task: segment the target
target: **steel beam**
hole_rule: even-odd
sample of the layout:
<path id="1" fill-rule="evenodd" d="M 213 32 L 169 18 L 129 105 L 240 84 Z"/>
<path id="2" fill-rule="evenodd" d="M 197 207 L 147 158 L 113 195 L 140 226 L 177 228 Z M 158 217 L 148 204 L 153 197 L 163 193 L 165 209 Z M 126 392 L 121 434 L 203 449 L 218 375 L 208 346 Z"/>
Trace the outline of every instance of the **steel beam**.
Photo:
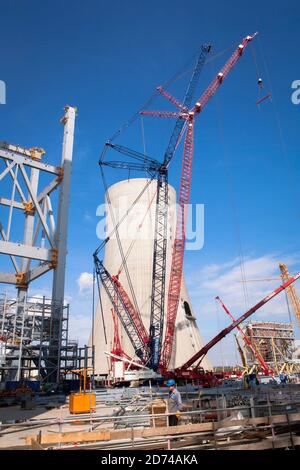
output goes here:
<path id="1" fill-rule="evenodd" d="M 23 241 L 24 245 L 29 245 L 33 246 L 33 235 L 34 231 L 35 213 L 26 213 L 25 218 L 24 236 Z M 31 189 L 32 193 L 36 198 L 38 188 L 39 178 L 39 171 L 35 168 L 31 168 L 30 182 L 29 182 Z M 21 269 L 23 273 L 25 270 L 26 262 L 26 258 L 22 258 Z M 22 166 L 21 169 L 22 172 Z"/>
<path id="2" fill-rule="evenodd" d="M 64 126 L 64 136 L 63 145 L 61 166 L 63 170 L 63 180 L 60 187 L 59 204 L 57 222 L 54 238 L 54 244 L 58 251 L 58 255 L 57 266 L 54 271 L 52 297 L 54 303 L 62 307 L 64 300 L 65 272 L 67 249 L 68 218 L 69 206 L 69 198 L 71 177 L 73 145 L 74 138 L 75 116 L 76 110 L 72 107 L 67 106 L 65 109 L 65 115 L 62 120 Z"/>
<path id="3" fill-rule="evenodd" d="M 14 256 L 10 255 L 11 260 L 14 267 L 17 273 L 18 271 L 19 273 L 19 267 L 17 262 Z M 2 237 L 5 242 L 6 240 L 6 234 L 0 221 L 0 234 Z"/>
<path id="4" fill-rule="evenodd" d="M 6 273 L 0 272 L 0 283 L 12 284 L 15 285 L 16 283 L 16 279 L 15 275 L 10 273 Z"/>
<path id="5" fill-rule="evenodd" d="M 74 107 L 65 106 L 65 114 L 61 121 L 64 125 L 64 134 L 61 166 L 63 175 L 63 179 L 60 188 L 58 212 L 56 230 L 54 236 L 54 244 L 57 250 L 57 265 L 54 270 L 52 292 L 52 320 L 50 336 L 49 355 L 56 356 L 57 360 L 55 366 L 51 365 L 47 368 L 47 372 L 50 382 L 58 382 L 60 374 L 60 366 L 59 362 L 61 342 L 61 331 L 64 301 L 65 275 L 67 248 L 68 220 L 70 189 L 72 165 L 75 119 L 76 111 Z"/>
<path id="6" fill-rule="evenodd" d="M 51 236 L 49 230 L 46 220 L 35 195 L 27 174 L 23 165 L 24 164 L 20 164 L 20 169 L 24 179 L 34 206 L 37 212 L 44 229 L 49 242 L 52 247 L 53 247 L 53 241 Z"/>
<path id="7" fill-rule="evenodd" d="M 33 240 L 33 236 L 35 217 L 35 212 L 26 212 L 25 218 L 24 231 L 23 244 L 26 245 L 34 246 Z M 36 197 L 38 188 L 39 178 L 39 170 L 35 168 L 31 168 L 30 180 L 31 181 L 27 182 L 28 192 Z M 22 315 L 24 318 L 24 311 L 28 286 L 27 279 L 24 285 L 18 287 L 18 315 Z M 28 270 L 30 265 L 30 258 L 22 258 L 21 263 L 21 271 L 24 272 Z M 22 171 L 24 165 L 20 165 L 21 171 Z M 33 202 L 32 198 L 28 202 Z M 21 358 L 21 352 L 20 355 Z M 18 372 L 19 375 L 19 369 Z"/>
<path id="8" fill-rule="evenodd" d="M 21 243 L 17 243 L 5 241 L 0 241 L 0 254 L 2 254 L 22 257 L 23 258 L 27 258 L 34 259 L 42 261 L 51 261 L 52 257 L 51 254 L 51 250 L 45 248 L 35 247 L 29 245 L 25 245 Z"/>
<path id="9" fill-rule="evenodd" d="M 0 197 L 0 205 L 9 206 L 9 207 L 11 206 L 16 209 L 24 210 L 24 204 L 20 202 L 10 200 L 10 199 Z"/>
<path id="10" fill-rule="evenodd" d="M 48 212 L 49 219 L 50 225 L 50 227 L 53 235 L 55 232 L 55 221 L 54 217 L 53 212 L 51 201 L 49 195 L 47 195 L 45 199 L 46 204 Z"/>
<path id="11" fill-rule="evenodd" d="M 2 158 L 6 160 L 10 160 L 16 163 L 22 165 L 20 164 L 25 165 L 40 170 L 57 175 L 59 175 L 61 170 L 60 171 L 60 167 L 55 166 L 35 160 L 31 158 L 26 157 L 11 151 L 5 150 L 4 150 L 0 148 L 0 158 Z"/>
<path id="12" fill-rule="evenodd" d="M 16 183 L 16 187 L 22 200 L 22 202 L 26 203 L 26 199 L 24 194 L 17 180 Z M 14 173 L 12 169 L 10 167 L 9 172 L 11 177 L 14 182 Z M 6 163 L 7 167 L 9 167 L 9 163 L 6 159 L 5 161 L 5 165 Z"/>
<path id="13" fill-rule="evenodd" d="M 30 283 L 32 281 L 36 279 L 52 269 L 47 262 L 46 264 L 42 264 L 33 268 L 27 273 L 26 274 L 26 282 Z"/>
<path id="14" fill-rule="evenodd" d="M 40 204 L 45 197 L 50 195 L 52 191 L 53 191 L 58 187 L 60 183 L 60 179 L 58 178 L 56 178 L 50 182 L 41 192 L 37 197 L 37 200 Z"/>
<path id="15" fill-rule="evenodd" d="M 10 162 L 6 168 L 0 175 L 0 181 L 11 171 L 15 164 L 15 162 L 11 161 L 13 162 Z"/>

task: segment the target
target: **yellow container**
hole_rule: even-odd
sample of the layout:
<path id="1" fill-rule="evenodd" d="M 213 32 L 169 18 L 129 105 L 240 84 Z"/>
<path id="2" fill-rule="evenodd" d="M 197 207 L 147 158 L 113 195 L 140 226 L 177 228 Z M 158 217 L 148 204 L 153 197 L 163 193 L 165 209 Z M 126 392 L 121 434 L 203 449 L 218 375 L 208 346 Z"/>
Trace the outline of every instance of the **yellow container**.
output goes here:
<path id="1" fill-rule="evenodd" d="M 88 413 L 96 407 L 96 394 L 94 393 L 74 393 L 70 395 L 69 400 L 69 409 L 70 413 Z"/>

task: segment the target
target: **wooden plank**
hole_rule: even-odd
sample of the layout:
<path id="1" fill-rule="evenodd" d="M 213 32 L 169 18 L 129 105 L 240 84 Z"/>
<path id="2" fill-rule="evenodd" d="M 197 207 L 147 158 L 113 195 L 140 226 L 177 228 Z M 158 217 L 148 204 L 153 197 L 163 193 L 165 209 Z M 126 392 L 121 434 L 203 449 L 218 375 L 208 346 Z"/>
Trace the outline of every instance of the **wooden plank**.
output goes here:
<path id="1" fill-rule="evenodd" d="M 34 450 L 44 450 L 42 451 L 46 450 L 41 446 L 37 440 L 33 439 L 31 439 L 31 449 Z"/>
<path id="2" fill-rule="evenodd" d="M 45 434 L 41 436 L 41 444 L 69 443 L 76 442 L 76 443 L 81 442 L 104 441 L 108 441 L 111 439 L 110 430 L 102 430 L 100 431 L 95 431 L 85 432 L 87 431 L 77 432 L 62 433 L 52 434 Z M 26 439 L 26 444 L 32 444 L 32 440 L 34 440 L 34 436 L 27 436 Z"/>
<path id="3" fill-rule="evenodd" d="M 134 438 L 134 439 L 142 437 L 143 429 L 138 429 L 126 428 L 128 429 L 112 430 L 111 431 L 111 440 L 128 439 L 130 439 Z"/>
<path id="4" fill-rule="evenodd" d="M 73 442 L 81 442 L 104 441 L 122 439 L 128 439 L 144 437 L 161 436 L 172 434 L 192 433 L 204 431 L 213 429 L 211 423 L 205 423 L 201 424 L 181 425 L 175 427 L 168 427 L 140 429 L 131 429 L 131 428 L 120 430 L 115 430 L 87 431 L 63 433 L 51 434 L 45 434 L 41 436 L 41 444 L 49 444 Z M 27 444 L 31 444 L 31 440 L 37 436 L 29 436 L 25 439 Z"/>
<path id="5" fill-rule="evenodd" d="M 193 433 L 207 431 L 211 431 L 213 428 L 212 423 L 199 423 L 195 424 L 180 425 L 171 427 L 163 427 L 152 429 L 154 428 L 145 428 L 143 432 L 141 437 L 163 436 L 168 435 L 175 435 L 189 433 Z"/>
<path id="6" fill-rule="evenodd" d="M 212 421 L 207 423 L 190 424 L 184 425 L 179 425 L 175 427 L 162 427 L 158 429 L 148 428 L 143 431 L 142 436 L 143 437 L 161 436 L 170 434 L 175 435 L 183 433 L 205 432 L 213 430 L 213 425 Z M 241 420 L 231 420 L 227 419 L 215 423 L 215 430 L 225 427 L 232 426 L 242 426 L 264 424 L 283 424 L 287 423 L 287 419 L 285 414 L 281 415 L 278 415 L 255 418 L 249 418 Z M 300 421 L 300 413 L 289 414 L 290 423 Z"/>
<path id="7" fill-rule="evenodd" d="M 170 427 L 149 428 L 141 429 L 133 429 L 129 428 L 121 430 L 110 430 L 104 429 L 97 431 L 87 431 L 50 434 L 41 435 L 41 444 L 54 444 L 59 443 L 82 442 L 105 441 L 122 439 L 143 438 L 157 437 L 161 436 L 197 433 L 205 432 L 213 430 L 213 422 L 201 423 L 181 425 Z M 225 419 L 215 424 L 215 430 L 225 427 L 230 426 L 256 425 L 281 424 L 287 423 L 287 419 L 285 414 L 279 415 L 256 418 L 249 418 L 241 420 L 231 420 Z M 289 416 L 290 423 L 300 421 L 300 413 L 291 413 Z M 27 444 L 31 444 L 32 439 L 36 439 L 36 436 L 29 436 L 25 439 Z"/>

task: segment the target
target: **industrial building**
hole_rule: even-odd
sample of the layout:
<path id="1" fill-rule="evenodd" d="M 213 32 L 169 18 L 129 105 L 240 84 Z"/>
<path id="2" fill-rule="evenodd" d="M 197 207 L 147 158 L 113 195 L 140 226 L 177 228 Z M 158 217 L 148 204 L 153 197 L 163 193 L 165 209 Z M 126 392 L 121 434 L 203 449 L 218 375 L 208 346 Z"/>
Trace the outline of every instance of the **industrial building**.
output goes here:
<path id="1" fill-rule="evenodd" d="M 294 372 L 299 369 L 299 364 L 296 364 L 293 360 L 296 348 L 293 324 L 289 323 L 263 322 L 257 322 L 249 321 L 245 326 L 243 330 L 244 332 L 250 340 L 256 351 L 258 351 L 270 368 L 277 374 L 285 370 L 294 371 Z M 245 347 L 246 361 L 250 366 L 258 363 L 257 359 L 246 342 Z"/>
<path id="2" fill-rule="evenodd" d="M 16 287 L 17 297 L 11 297 L 2 292 L 0 302 L 1 360 L 0 373 L 1 381 L 20 381 L 32 378 L 58 385 L 74 367 L 82 365 L 87 352 L 82 354 L 82 349 L 76 343 L 68 341 L 69 307 L 64 298 L 65 272 L 67 249 L 68 218 L 74 132 L 76 109 L 67 105 L 61 121 L 64 128 L 61 166 L 54 166 L 44 157 L 45 151 L 36 147 L 28 149 L 20 146 L 4 142 L 0 142 L 0 157 L 2 165 L 0 180 L 5 182 L 0 196 L 1 216 L 0 256 L 7 271 L 0 273 L 0 283 Z M 32 297 L 27 294 L 32 282 L 51 271 L 53 272 L 52 295 L 51 299 Z M 53 209 L 52 198 L 55 189 L 59 189 L 59 200 L 57 210 Z"/>

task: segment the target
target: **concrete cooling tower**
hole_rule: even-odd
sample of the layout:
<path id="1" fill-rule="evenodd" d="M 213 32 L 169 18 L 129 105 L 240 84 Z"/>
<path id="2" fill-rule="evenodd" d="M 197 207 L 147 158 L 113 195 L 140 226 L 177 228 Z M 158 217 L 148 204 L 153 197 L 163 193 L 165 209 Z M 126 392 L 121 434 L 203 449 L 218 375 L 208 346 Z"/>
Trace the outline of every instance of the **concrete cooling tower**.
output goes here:
<path id="1" fill-rule="evenodd" d="M 119 235 L 137 301 L 145 327 L 149 331 L 151 300 L 152 272 L 155 219 L 156 187 L 156 181 L 139 178 L 118 182 L 110 187 L 106 196 L 106 235 L 110 234 L 113 229 L 126 213 L 131 206 L 132 208 L 119 227 Z M 199 350 L 203 345 L 184 279 L 183 278 L 176 322 L 173 352 L 169 368 L 173 369 L 181 365 Z M 101 287 L 101 296 L 103 308 L 106 336 L 104 332 L 104 328 L 99 303 L 96 311 L 94 324 L 95 370 L 96 375 L 108 374 L 110 367 L 110 361 L 103 351 L 111 351 L 112 347 L 114 330 L 111 310 L 112 305 L 102 285 Z M 103 263 L 111 275 L 115 275 L 121 270 L 119 279 L 127 293 L 131 296 L 125 271 L 122 267 L 122 259 L 117 239 L 115 235 L 106 243 Z M 169 186 L 169 220 L 166 283 L 166 306 L 171 262 L 171 250 L 174 239 L 176 219 L 175 207 L 176 201 L 176 193 L 173 187 Z M 130 356 L 134 356 L 133 348 L 119 320 L 119 333 L 123 350 Z M 206 357 L 201 364 L 206 370 L 212 370 L 212 365 Z M 113 212 L 113 222 L 107 202 L 109 198 Z M 136 204 L 132 207 L 133 203 L 143 190 L 145 190 Z M 88 342 L 91 346 L 92 339 Z"/>

